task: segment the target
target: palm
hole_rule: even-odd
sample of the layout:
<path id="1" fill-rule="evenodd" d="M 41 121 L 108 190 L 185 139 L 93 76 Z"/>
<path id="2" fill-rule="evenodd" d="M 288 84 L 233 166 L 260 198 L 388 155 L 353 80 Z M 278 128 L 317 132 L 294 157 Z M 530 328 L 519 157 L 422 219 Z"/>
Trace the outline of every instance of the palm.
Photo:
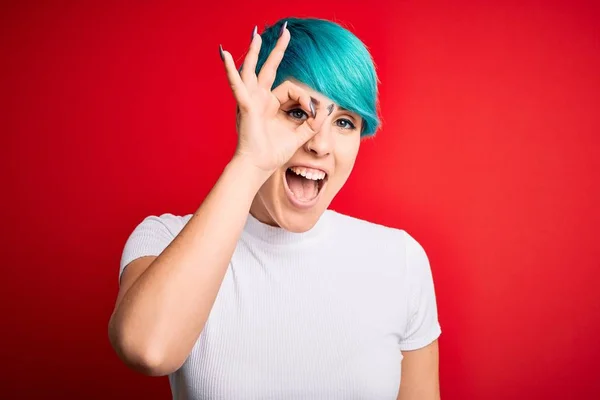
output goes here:
<path id="1" fill-rule="evenodd" d="M 240 111 L 238 126 L 238 145 L 235 154 L 250 160 L 252 164 L 264 171 L 272 172 L 284 164 L 292 157 L 299 147 L 315 134 L 315 127 L 319 127 L 319 121 L 310 117 L 303 124 L 294 126 L 288 123 L 278 115 L 281 105 L 291 101 L 298 103 L 310 116 L 311 112 L 310 97 L 306 92 L 290 81 L 286 81 L 273 90 L 270 89 L 275 79 L 276 71 L 289 41 L 289 31 L 285 30 L 274 49 L 261 69 L 259 76 L 254 73 L 261 43 L 260 35 L 256 35 L 244 62 L 241 75 L 237 71 L 231 55 L 224 51 L 225 63 L 229 81 Z"/>

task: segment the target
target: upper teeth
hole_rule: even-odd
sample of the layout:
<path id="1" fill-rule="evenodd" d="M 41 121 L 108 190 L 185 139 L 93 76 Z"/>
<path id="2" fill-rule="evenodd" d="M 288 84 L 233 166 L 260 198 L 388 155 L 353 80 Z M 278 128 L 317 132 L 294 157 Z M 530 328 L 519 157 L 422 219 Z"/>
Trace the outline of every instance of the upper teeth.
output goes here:
<path id="1" fill-rule="evenodd" d="M 321 180 L 325 178 L 326 174 L 325 172 L 318 170 L 309 168 L 299 167 L 291 167 L 290 169 L 295 173 L 298 175 L 304 176 L 305 178 L 313 180 Z"/>

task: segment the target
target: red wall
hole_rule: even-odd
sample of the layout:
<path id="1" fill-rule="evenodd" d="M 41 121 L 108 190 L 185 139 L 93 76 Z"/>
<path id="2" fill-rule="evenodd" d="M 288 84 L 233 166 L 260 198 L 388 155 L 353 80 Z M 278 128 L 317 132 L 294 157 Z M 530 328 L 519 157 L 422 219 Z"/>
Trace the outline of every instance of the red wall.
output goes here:
<path id="1" fill-rule="evenodd" d="M 409 230 L 427 249 L 436 281 L 441 325 L 441 386 L 443 399 L 586 399 L 600 395 L 598 329 L 600 325 L 599 277 L 600 167 L 600 8 L 591 2 L 476 3 L 425 5 L 414 2 L 360 6 L 334 0 L 291 2 L 274 1 L 176 5 L 166 2 L 4 2 L 0 11 L 2 170 L 3 180 L 2 311 L 1 397 L 24 397 L 53 393 L 74 398 L 169 398 L 167 378 L 147 378 L 127 370 L 118 360 L 107 343 L 107 323 L 116 294 L 119 256 L 128 234 L 145 215 L 167 212 L 186 214 L 196 209 L 232 153 L 235 143 L 234 108 L 217 51 L 218 43 L 239 56 L 247 46 L 254 23 L 260 26 L 288 15 L 323 17 L 348 22 L 370 48 L 379 67 L 384 128 L 374 140 L 364 142 L 353 176 L 332 205 L 336 210 Z"/>

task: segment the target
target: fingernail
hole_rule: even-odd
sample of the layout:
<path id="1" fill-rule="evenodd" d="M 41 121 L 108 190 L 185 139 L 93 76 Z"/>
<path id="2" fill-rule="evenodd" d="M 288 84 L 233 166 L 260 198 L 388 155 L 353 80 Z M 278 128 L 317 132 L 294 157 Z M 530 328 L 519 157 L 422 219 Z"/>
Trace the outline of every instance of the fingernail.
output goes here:
<path id="1" fill-rule="evenodd" d="M 287 26 L 287 21 L 285 21 L 283 25 L 282 25 L 279 33 L 279 37 L 281 37 L 285 30 Z"/>
<path id="2" fill-rule="evenodd" d="M 314 105 L 312 99 L 311 102 L 309 104 L 310 110 L 313 118 L 316 118 L 316 113 Z"/>
<path id="3" fill-rule="evenodd" d="M 327 108 L 328 110 L 328 116 L 331 115 L 332 111 L 333 113 L 334 108 L 334 104 L 332 104 Z"/>
<path id="4" fill-rule="evenodd" d="M 255 26 L 252 32 L 251 40 L 251 42 L 257 33 L 257 28 L 258 30 L 257 26 Z"/>
<path id="5" fill-rule="evenodd" d="M 224 61 L 224 54 L 223 50 L 222 45 L 219 45 L 219 49 L 221 60 Z"/>

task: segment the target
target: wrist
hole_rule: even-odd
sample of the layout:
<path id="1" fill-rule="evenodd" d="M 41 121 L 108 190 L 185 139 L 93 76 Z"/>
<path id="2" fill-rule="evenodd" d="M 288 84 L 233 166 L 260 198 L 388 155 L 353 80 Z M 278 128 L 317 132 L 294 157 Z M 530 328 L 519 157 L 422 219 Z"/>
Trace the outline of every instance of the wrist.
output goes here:
<path id="1" fill-rule="evenodd" d="M 272 172 L 266 171 L 258 167 L 242 156 L 236 155 L 230 160 L 225 169 L 229 171 L 242 182 L 249 184 L 251 188 L 255 189 L 256 193 L 260 188 L 272 174 Z"/>

